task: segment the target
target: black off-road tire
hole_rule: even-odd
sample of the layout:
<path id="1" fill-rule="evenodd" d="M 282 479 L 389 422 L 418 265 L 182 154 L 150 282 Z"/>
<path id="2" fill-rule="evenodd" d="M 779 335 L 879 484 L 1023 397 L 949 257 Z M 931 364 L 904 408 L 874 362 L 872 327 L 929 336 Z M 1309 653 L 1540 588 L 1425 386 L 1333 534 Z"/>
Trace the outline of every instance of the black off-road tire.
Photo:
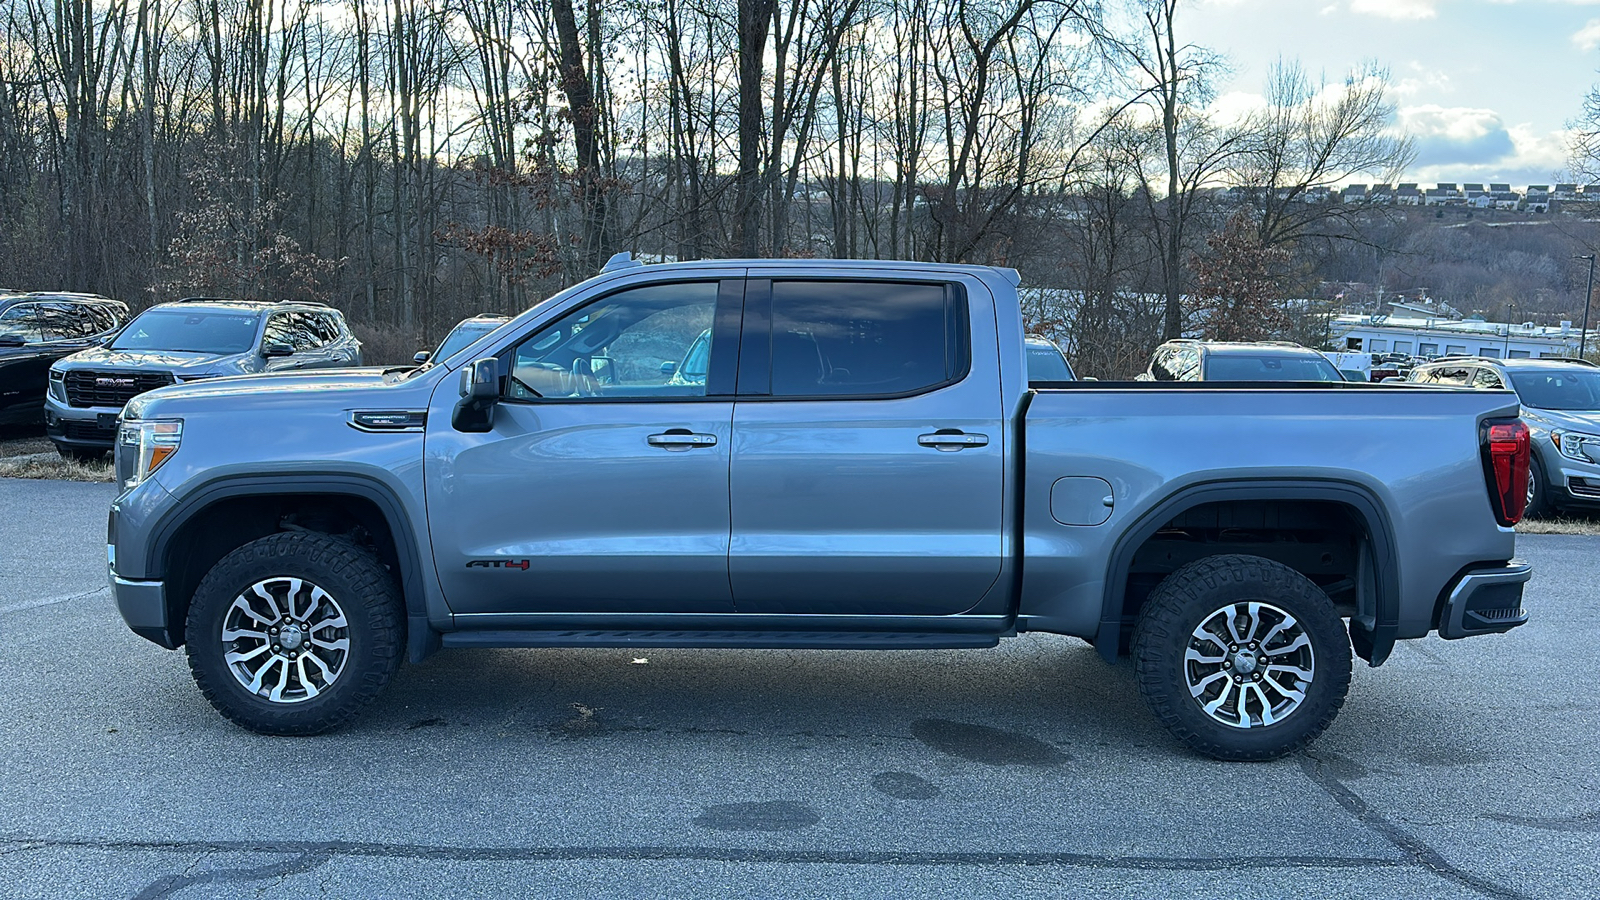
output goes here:
<path id="1" fill-rule="evenodd" d="M 1281 563 L 1248 555 L 1215 555 L 1183 566 L 1160 583 L 1143 606 L 1134 632 L 1133 651 L 1139 689 L 1157 718 L 1172 734 L 1195 752 L 1220 760 L 1259 761 L 1275 759 L 1303 749 L 1329 726 L 1344 702 L 1351 677 L 1352 656 L 1348 633 L 1329 597 L 1311 580 Z M 1190 693 L 1185 655 L 1194 630 L 1218 611 L 1248 601 L 1261 601 L 1285 611 L 1299 622 L 1315 655 L 1315 673 L 1300 705 L 1274 723 L 1241 728 L 1215 720 Z"/>
<path id="2" fill-rule="evenodd" d="M 203 695 L 222 715 L 248 730 L 267 735 L 314 735 L 334 729 L 355 715 L 378 695 L 398 669 L 405 644 L 403 603 L 395 580 L 371 552 L 341 538 L 318 533 L 288 532 L 257 539 L 227 554 L 206 574 L 193 596 L 186 623 L 186 647 L 193 676 Z M 225 618 L 235 599 L 257 582 L 278 577 L 300 578 L 319 587 L 336 600 L 348 623 L 349 652 L 339 676 L 316 696 L 294 703 L 277 702 L 250 692 L 230 671 L 221 637 Z"/>

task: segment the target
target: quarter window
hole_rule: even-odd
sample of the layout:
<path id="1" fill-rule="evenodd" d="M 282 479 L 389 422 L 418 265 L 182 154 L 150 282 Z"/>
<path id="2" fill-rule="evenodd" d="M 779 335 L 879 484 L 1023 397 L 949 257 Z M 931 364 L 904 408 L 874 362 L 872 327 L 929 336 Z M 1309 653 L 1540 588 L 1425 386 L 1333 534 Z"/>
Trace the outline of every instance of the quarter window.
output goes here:
<path id="1" fill-rule="evenodd" d="M 0 335 L 19 337 L 26 343 L 35 343 L 41 340 L 38 322 L 35 312 L 35 304 L 13 306 L 0 314 Z"/>
<path id="2" fill-rule="evenodd" d="M 699 361 L 717 351 L 711 330 L 720 286 L 716 281 L 649 285 L 618 292 L 584 306 L 529 336 L 514 348 L 505 394 L 511 400 L 606 398 L 632 398 L 705 397 L 708 368 Z"/>
<path id="3" fill-rule="evenodd" d="M 890 282 L 776 281 L 772 284 L 771 395 L 776 397 L 897 396 L 929 389 L 958 379 L 967 369 L 965 306 L 954 289 L 944 285 Z"/>

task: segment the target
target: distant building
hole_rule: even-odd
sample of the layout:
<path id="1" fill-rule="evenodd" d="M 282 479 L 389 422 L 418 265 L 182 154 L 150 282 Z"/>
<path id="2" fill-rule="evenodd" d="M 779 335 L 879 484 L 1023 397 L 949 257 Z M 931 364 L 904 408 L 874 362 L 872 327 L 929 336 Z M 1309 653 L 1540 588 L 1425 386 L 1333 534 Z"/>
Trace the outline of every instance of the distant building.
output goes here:
<path id="1" fill-rule="evenodd" d="M 1353 184 L 1345 187 L 1340 193 L 1340 202 L 1347 204 L 1356 204 L 1365 203 L 1368 198 L 1367 184 Z"/>
<path id="2" fill-rule="evenodd" d="M 1403 206 L 1418 206 L 1422 204 L 1423 196 L 1416 183 L 1401 183 L 1396 192 L 1396 204 Z"/>
<path id="3" fill-rule="evenodd" d="M 1372 205 L 1391 205 L 1394 201 L 1394 190 L 1392 186 L 1388 184 L 1375 184 L 1368 196 L 1368 202 Z"/>
<path id="4" fill-rule="evenodd" d="M 1398 353 L 1421 358 L 1429 358 L 1447 355 L 1467 355 L 1497 358 L 1543 358 L 1575 355 L 1579 341 L 1579 329 L 1564 321 L 1560 326 L 1539 326 L 1532 323 L 1494 323 L 1475 318 L 1463 319 L 1452 316 L 1430 316 L 1425 309 L 1402 303 L 1395 303 L 1396 315 L 1367 315 L 1351 314 L 1336 316 L 1331 325 L 1334 346 L 1345 351 L 1372 353 Z"/>
<path id="5" fill-rule="evenodd" d="M 1557 184 L 1554 189 L 1550 197 L 1552 200 L 1564 202 L 1574 202 L 1580 199 L 1578 184 Z"/>
<path id="6" fill-rule="evenodd" d="M 1524 198 L 1523 209 L 1530 212 L 1545 212 L 1549 211 L 1550 195 L 1550 185 L 1530 185 Z"/>

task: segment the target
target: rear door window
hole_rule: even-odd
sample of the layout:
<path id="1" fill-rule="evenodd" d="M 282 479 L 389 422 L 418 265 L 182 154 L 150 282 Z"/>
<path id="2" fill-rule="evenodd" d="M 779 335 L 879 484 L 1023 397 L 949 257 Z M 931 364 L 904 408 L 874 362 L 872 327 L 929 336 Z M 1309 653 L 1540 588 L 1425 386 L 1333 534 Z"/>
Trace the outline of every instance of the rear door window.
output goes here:
<path id="1" fill-rule="evenodd" d="M 35 311 L 35 304 L 19 304 L 11 307 L 0 314 L 0 336 L 16 337 L 27 343 L 35 343 L 40 341 L 40 331 Z"/>
<path id="2" fill-rule="evenodd" d="M 914 394 L 961 380 L 970 363 L 966 345 L 966 307 L 958 288 L 943 284 L 863 281 L 776 280 L 771 284 L 770 392 L 773 397 L 835 397 L 880 398 Z"/>

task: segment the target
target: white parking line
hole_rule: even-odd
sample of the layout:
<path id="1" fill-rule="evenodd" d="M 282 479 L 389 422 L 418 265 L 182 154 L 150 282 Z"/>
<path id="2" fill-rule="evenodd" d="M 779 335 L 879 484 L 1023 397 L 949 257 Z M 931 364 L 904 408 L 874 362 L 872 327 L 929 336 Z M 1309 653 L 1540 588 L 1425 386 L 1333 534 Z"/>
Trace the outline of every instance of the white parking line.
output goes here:
<path id="1" fill-rule="evenodd" d="M 2 615 L 77 600 L 96 598 L 110 595 L 110 586 L 105 586 L 92 591 L 50 598 L 35 599 L 0 607 L 0 615 Z"/>

